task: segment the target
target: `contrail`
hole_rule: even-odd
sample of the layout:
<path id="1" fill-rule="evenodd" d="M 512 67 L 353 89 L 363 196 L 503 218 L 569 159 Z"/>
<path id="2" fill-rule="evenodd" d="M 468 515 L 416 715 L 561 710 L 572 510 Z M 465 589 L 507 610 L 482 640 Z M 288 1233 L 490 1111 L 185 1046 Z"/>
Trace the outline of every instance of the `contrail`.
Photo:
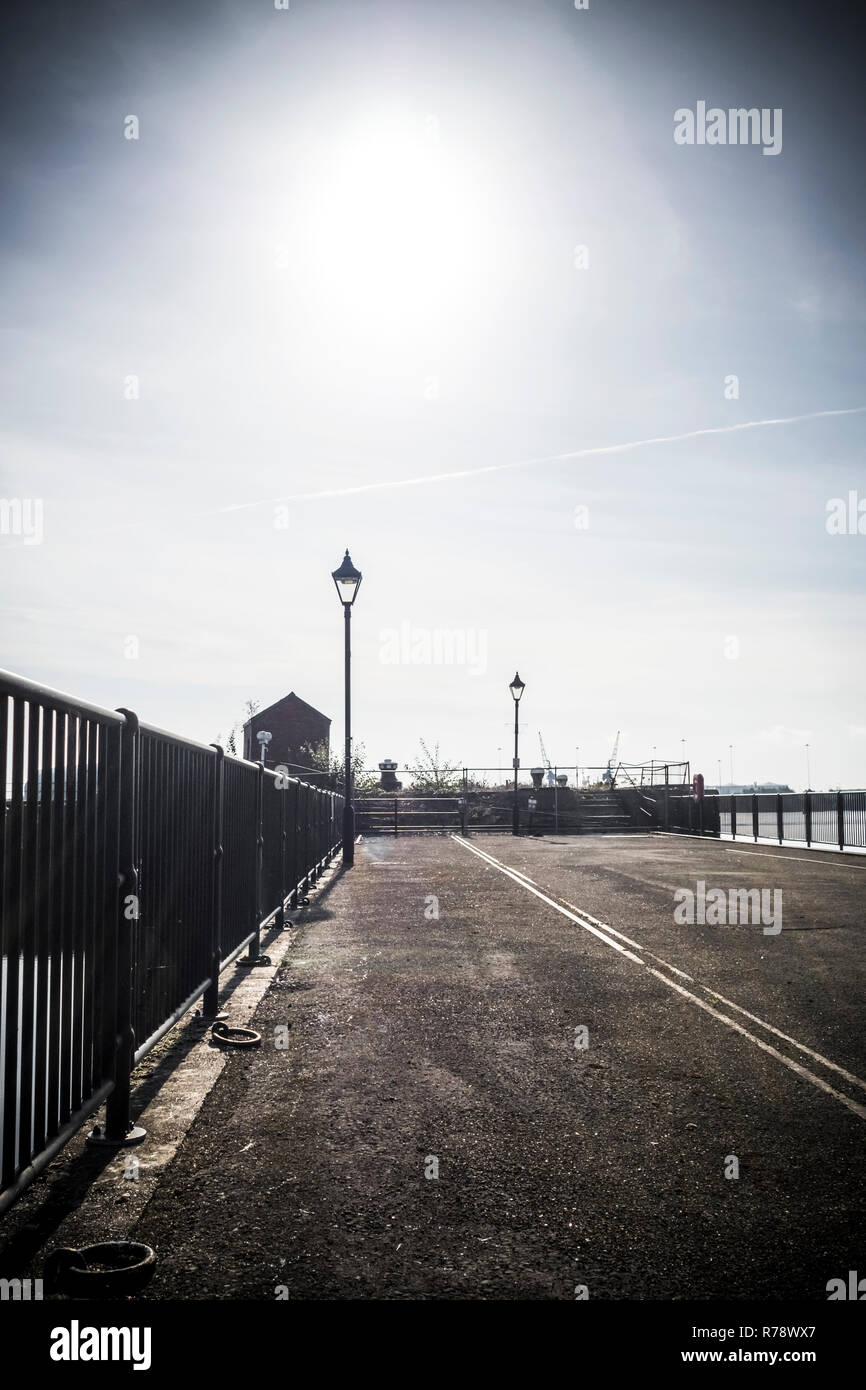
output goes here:
<path id="1" fill-rule="evenodd" d="M 802 422 L 822 418 L 864 413 L 866 406 L 844 409 L 815 411 L 790 417 L 774 418 L 693 430 L 682 433 L 602 446 L 595 446 L 562 453 L 479 467 L 395 480 L 386 480 L 235 504 L 216 509 L 202 515 L 220 515 L 262 506 L 329 499 L 382 490 L 420 486 L 522 468 L 629 451 L 662 444 L 675 443 L 706 436 L 719 435 Z"/>

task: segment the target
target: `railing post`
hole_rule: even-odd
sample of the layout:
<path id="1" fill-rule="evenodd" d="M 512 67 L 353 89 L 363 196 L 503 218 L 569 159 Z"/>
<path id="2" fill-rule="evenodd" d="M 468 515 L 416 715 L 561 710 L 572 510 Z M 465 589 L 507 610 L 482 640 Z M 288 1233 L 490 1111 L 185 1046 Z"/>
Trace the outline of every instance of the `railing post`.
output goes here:
<path id="1" fill-rule="evenodd" d="M 321 870 L 321 833 L 320 829 L 321 817 L 321 802 L 319 788 L 314 788 L 311 794 L 313 798 L 313 836 L 314 840 L 313 853 L 314 860 L 313 875 L 313 881 L 317 883 Z"/>
<path id="2" fill-rule="evenodd" d="M 210 984 L 203 997 L 202 1017 L 216 1017 L 219 1012 L 219 979 L 222 956 L 223 897 L 224 772 L 224 750 L 220 745 L 212 744 L 215 752 L 213 790 L 212 904 Z"/>
<path id="3" fill-rule="evenodd" d="M 299 849 L 300 839 L 299 816 L 300 782 L 293 780 L 286 792 L 293 788 L 292 857 L 292 882 L 290 898 L 290 910 L 297 909 L 299 901 Z"/>
<path id="4" fill-rule="evenodd" d="M 776 800 L 776 807 L 777 829 L 778 840 L 780 845 L 783 843 L 784 835 L 784 807 L 782 793 L 777 793 Z"/>
<path id="5" fill-rule="evenodd" d="M 812 800 L 810 791 L 804 791 L 804 819 L 806 843 L 807 847 L 811 847 L 812 831 Z"/>
<path id="6" fill-rule="evenodd" d="M 318 876 L 316 858 L 316 812 L 317 806 L 315 789 L 310 785 L 308 796 L 308 821 L 310 830 L 308 855 L 309 881 L 311 885 L 315 884 Z"/>
<path id="7" fill-rule="evenodd" d="M 310 887 L 310 788 L 308 783 L 300 783 L 304 790 L 304 871 L 303 890 L 306 895 Z"/>
<path id="8" fill-rule="evenodd" d="M 398 799 L 396 795 L 394 798 L 394 831 L 395 837 L 398 833 Z"/>
<path id="9" fill-rule="evenodd" d="M 736 794 L 732 792 L 730 797 L 731 805 L 730 811 L 731 823 L 731 835 L 732 839 L 736 839 L 737 822 L 736 803 Z"/>
<path id="10" fill-rule="evenodd" d="M 254 846 L 255 866 L 254 900 L 252 909 L 254 914 L 253 935 L 248 948 L 248 954 L 240 958 L 238 964 L 246 966 L 254 966 L 260 964 L 269 964 L 269 958 L 261 954 L 261 934 L 263 871 L 263 796 L 264 766 L 260 762 L 256 764 L 256 808 Z"/>
<path id="11" fill-rule="evenodd" d="M 264 767 L 262 763 L 257 763 L 257 800 L 256 869 L 255 900 L 255 953 L 257 957 L 260 952 L 260 926 L 263 909 L 262 903 L 263 873 L 263 801 Z"/>
<path id="12" fill-rule="evenodd" d="M 139 720 L 130 710 L 120 709 L 124 719 L 120 740 L 119 828 L 119 859 L 117 913 L 116 1033 L 115 1038 L 114 1087 L 106 1102 L 106 1121 L 104 1131 L 98 1124 L 88 1136 L 88 1144 L 124 1146 L 140 1143 L 146 1136 L 146 1130 L 131 1123 L 131 1076 L 134 1062 L 135 1036 L 132 1017 L 133 958 L 133 938 L 140 911 L 138 877 L 135 850 L 135 805 L 138 777 Z"/>
<path id="13" fill-rule="evenodd" d="M 759 829 L 759 821 L 758 800 L 757 793 L 752 793 L 752 812 L 753 840 L 757 843 L 759 837 L 758 833 Z"/>
<path id="14" fill-rule="evenodd" d="M 666 831 L 670 829 L 669 781 L 669 766 L 665 765 L 664 805 L 664 827 Z"/>
<path id="15" fill-rule="evenodd" d="M 287 831 L 286 824 L 285 787 L 279 786 L 275 781 L 274 789 L 279 790 L 280 798 L 279 803 L 280 811 L 279 824 L 280 848 L 280 901 L 276 921 L 277 926 L 281 929 L 286 926 L 286 917 L 285 904 L 287 895 L 286 864 Z"/>
<path id="16" fill-rule="evenodd" d="M 837 790 L 837 830 L 839 847 L 840 851 L 844 850 L 845 843 L 844 808 L 844 794 L 841 790 Z"/>

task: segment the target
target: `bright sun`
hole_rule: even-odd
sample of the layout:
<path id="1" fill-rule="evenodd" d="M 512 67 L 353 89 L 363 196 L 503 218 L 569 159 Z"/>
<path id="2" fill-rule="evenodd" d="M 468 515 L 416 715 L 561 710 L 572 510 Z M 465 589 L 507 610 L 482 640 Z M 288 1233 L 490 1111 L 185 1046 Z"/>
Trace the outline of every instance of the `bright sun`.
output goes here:
<path id="1" fill-rule="evenodd" d="M 339 332 L 359 333 L 369 345 L 425 340 L 432 347 L 455 314 L 464 313 L 494 239 L 483 197 L 468 162 L 446 146 L 434 117 L 413 119 L 381 114 L 355 122 L 333 141 L 319 147 L 305 187 L 302 207 L 304 288 L 315 308 Z"/>

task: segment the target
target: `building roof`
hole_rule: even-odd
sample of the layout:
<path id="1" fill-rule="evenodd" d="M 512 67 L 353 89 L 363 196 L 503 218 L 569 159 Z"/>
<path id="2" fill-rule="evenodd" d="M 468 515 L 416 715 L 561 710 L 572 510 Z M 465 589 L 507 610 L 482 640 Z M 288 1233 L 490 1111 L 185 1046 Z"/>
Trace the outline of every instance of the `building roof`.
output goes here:
<path id="1" fill-rule="evenodd" d="M 275 711 L 280 710 L 291 702 L 293 706 L 301 706 L 329 724 L 332 722 L 330 718 L 302 699 L 293 692 L 291 692 L 264 710 L 259 710 L 246 721 L 243 726 L 245 730 L 254 722 L 260 722 L 268 715 Z"/>

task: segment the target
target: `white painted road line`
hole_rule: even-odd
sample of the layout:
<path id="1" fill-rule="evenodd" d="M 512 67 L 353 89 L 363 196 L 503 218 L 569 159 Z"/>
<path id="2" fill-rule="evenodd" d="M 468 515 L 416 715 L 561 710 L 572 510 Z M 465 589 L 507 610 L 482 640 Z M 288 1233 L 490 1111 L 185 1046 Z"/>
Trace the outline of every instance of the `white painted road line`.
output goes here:
<path id="1" fill-rule="evenodd" d="M 760 857 L 784 859 L 788 861 L 809 863 L 831 868 L 843 867 L 866 871 L 866 864 L 851 862 L 851 856 L 866 854 L 866 850 L 859 847 L 847 846 L 845 851 L 839 851 L 837 846 L 812 844 L 808 856 L 799 855 L 761 854 L 758 848 L 747 850 L 735 848 L 730 836 L 717 836 L 691 837 L 674 832 L 659 830 L 654 835 L 703 845 L 715 844 L 729 852 Z M 748 843 L 759 846 L 763 844 L 777 846 L 778 840 L 761 840 L 755 841 L 749 838 Z M 802 843 L 793 841 L 788 842 L 782 841 L 782 847 L 788 846 L 793 849 L 803 848 Z M 834 855 L 836 860 L 823 860 L 814 857 L 821 854 Z"/>
<path id="2" fill-rule="evenodd" d="M 486 852 L 478 849 L 458 835 L 451 835 L 453 840 L 564 916 L 649 973 L 688 1000 L 777 1060 L 818 1089 L 829 1095 L 862 1119 L 866 1120 L 866 1107 L 835 1089 L 820 1077 L 788 1057 L 698 996 L 655 968 L 613 939 L 615 934 L 639 951 L 643 951 L 683 978 L 692 978 L 651 954 L 645 948 L 586 913 L 549 896 L 530 883 L 525 876 L 505 865 Z M 736 1010 L 755 1023 L 866 1091 L 866 1082 L 698 982 L 697 986 L 717 1000 Z"/>
<path id="3" fill-rule="evenodd" d="M 514 871 L 485 853 L 477 849 L 459 836 L 452 835 L 452 839 L 487 863 L 510 878 L 520 886 L 559 912 L 598 937 L 607 945 L 639 964 L 644 964 L 641 960 L 611 938 L 531 885 Z"/>
<path id="4" fill-rule="evenodd" d="M 762 854 L 757 850 L 746 850 L 736 849 L 726 845 L 724 847 L 727 853 L 746 855 L 754 857 L 780 859 L 790 862 L 801 862 L 831 868 L 843 867 L 866 871 L 866 865 L 860 864 L 854 864 L 840 856 L 837 862 L 824 861 L 799 855 Z M 838 850 L 828 852 L 839 854 Z"/>

